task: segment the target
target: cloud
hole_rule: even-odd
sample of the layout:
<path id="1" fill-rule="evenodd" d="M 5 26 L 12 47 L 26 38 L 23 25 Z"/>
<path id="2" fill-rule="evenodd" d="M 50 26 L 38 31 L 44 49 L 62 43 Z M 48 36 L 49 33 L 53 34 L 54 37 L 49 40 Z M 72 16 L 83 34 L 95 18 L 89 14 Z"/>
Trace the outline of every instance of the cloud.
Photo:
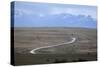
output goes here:
<path id="1" fill-rule="evenodd" d="M 49 10 L 49 14 L 53 15 L 60 14 L 66 14 L 67 13 L 75 15 L 83 15 L 88 16 L 89 14 L 92 18 L 96 18 L 96 12 L 89 10 L 86 8 L 83 9 L 79 8 L 73 8 L 63 7 L 65 8 L 58 7 L 54 7 Z"/>
<path id="2" fill-rule="evenodd" d="M 31 15 L 35 13 L 32 11 L 32 10 L 20 8 L 16 8 L 15 11 L 15 17 L 20 17 L 24 15 Z"/>
<path id="3" fill-rule="evenodd" d="M 35 10 L 27 9 L 22 8 L 19 8 L 15 9 L 15 15 L 14 13 L 15 17 L 16 17 L 29 16 L 33 16 L 36 17 L 34 16 L 41 17 L 45 17 L 47 15 L 43 12 L 39 12 Z"/>
<path id="4" fill-rule="evenodd" d="M 37 15 L 40 17 L 45 17 L 45 14 L 41 13 Z"/>
<path id="5" fill-rule="evenodd" d="M 73 9 L 69 8 L 62 8 L 54 7 L 56 8 L 51 8 L 50 10 L 50 14 L 57 14 L 68 13 L 72 13 L 73 11 Z M 74 9 L 74 11 L 75 11 L 75 10 Z"/>

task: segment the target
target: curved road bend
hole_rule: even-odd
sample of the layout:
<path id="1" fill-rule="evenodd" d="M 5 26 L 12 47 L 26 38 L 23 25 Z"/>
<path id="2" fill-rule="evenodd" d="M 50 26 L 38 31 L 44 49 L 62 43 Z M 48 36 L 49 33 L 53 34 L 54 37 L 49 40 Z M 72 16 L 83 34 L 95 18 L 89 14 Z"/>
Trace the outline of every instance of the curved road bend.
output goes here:
<path id="1" fill-rule="evenodd" d="M 75 42 L 76 40 L 76 38 L 74 36 L 71 41 L 64 43 L 56 45 L 48 46 L 41 47 L 34 49 L 29 52 L 32 54 L 36 54 L 36 52 L 34 51 L 44 48 L 46 48 L 58 46 L 66 44 L 70 44 Z"/>

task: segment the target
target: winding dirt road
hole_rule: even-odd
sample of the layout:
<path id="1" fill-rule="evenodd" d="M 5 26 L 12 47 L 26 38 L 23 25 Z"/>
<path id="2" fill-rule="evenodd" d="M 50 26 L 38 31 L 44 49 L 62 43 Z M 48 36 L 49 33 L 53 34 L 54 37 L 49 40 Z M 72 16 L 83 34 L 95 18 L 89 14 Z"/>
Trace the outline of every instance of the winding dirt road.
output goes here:
<path id="1" fill-rule="evenodd" d="M 36 52 L 35 51 L 40 49 L 53 47 L 62 45 L 74 43 L 76 40 L 76 38 L 74 36 L 71 41 L 64 43 L 56 45 L 48 46 L 41 47 L 34 49 L 29 52 L 32 54 L 36 54 Z"/>

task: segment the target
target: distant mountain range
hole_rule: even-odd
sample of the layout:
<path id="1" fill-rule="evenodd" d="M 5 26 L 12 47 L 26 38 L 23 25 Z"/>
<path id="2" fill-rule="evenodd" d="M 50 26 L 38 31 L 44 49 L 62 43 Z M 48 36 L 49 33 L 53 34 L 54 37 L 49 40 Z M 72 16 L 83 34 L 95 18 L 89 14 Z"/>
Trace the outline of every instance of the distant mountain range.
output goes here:
<path id="1" fill-rule="evenodd" d="M 42 16 L 34 15 L 28 16 L 30 15 L 25 15 L 21 16 L 23 17 L 23 19 L 19 17 L 18 16 L 15 20 L 15 27 L 75 27 L 90 28 L 96 28 L 97 26 L 97 20 L 93 18 L 89 15 L 88 16 L 82 15 L 75 15 L 69 14 L 65 13 L 67 14 L 60 14 L 48 15 Z M 17 19 L 17 23 L 16 21 Z"/>

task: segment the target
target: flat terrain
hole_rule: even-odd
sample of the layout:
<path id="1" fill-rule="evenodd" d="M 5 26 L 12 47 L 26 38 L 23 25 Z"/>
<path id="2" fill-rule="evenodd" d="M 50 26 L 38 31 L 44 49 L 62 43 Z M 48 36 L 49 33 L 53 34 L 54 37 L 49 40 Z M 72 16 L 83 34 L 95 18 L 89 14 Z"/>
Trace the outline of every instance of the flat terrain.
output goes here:
<path id="1" fill-rule="evenodd" d="M 40 63 L 38 64 L 49 63 L 54 63 L 69 62 L 86 61 L 92 61 L 97 60 L 97 30 L 95 29 L 78 28 L 59 28 L 61 27 L 57 28 L 47 28 L 43 27 L 45 28 L 15 28 L 14 31 L 14 44 L 15 52 L 14 50 L 15 54 L 15 65 L 33 64 L 37 64 Z M 37 54 L 31 54 L 30 51 L 32 50 L 40 47 L 51 46 L 64 43 L 71 41 L 73 37 L 76 38 L 75 42 L 69 44 L 65 44 L 60 46 L 51 47 L 49 48 L 45 48 L 37 50 Z"/>

